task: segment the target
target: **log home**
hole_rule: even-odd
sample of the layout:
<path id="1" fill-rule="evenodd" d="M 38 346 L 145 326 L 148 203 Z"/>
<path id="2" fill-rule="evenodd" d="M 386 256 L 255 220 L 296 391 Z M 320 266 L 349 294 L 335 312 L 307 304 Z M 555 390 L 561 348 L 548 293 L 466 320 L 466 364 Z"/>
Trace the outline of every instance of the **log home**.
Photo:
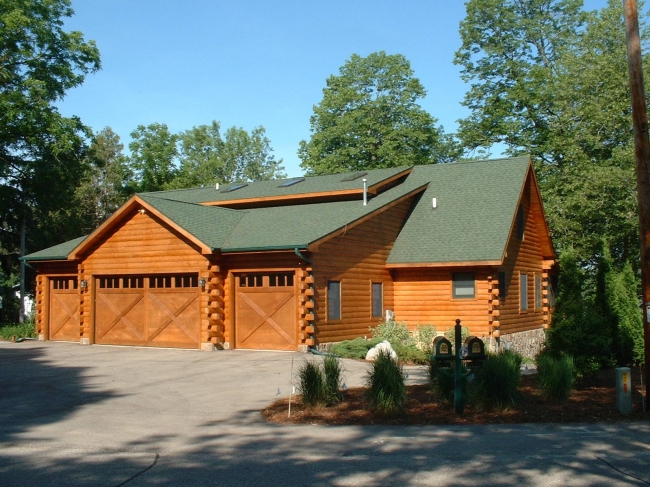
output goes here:
<path id="1" fill-rule="evenodd" d="M 396 320 L 410 325 L 433 324 L 442 332 L 450 328 L 459 317 L 473 334 L 495 342 L 508 340 L 518 349 L 541 340 L 550 322 L 550 272 L 556 261 L 533 168 L 528 157 L 479 161 L 234 184 L 135 195 L 92 234 L 28 255 L 24 259 L 36 269 L 36 325 L 39 339 L 99 344 L 194 348 L 206 350 L 235 348 L 297 350 L 366 335 L 391 310 Z"/>

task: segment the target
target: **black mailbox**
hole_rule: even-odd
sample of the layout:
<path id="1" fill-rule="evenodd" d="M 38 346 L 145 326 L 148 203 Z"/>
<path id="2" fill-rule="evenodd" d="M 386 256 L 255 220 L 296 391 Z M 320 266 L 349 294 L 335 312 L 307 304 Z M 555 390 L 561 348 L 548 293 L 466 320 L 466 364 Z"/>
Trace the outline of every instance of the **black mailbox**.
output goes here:
<path id="1" fill-rule="evenodd" d="M 467 355 L 463 360 L 478 360 L 480 361 L 486 359 L 484 342 L 476 336 L 470 336 L 465 339 L 464 346 L 467 351 Z"/>
<path id="2" fill-rule="evenodd" d="M 433 344 L 433 351 L 432 360 L 435 361 L 436 367 L 447 368 L 451 367 L 454 359 L 452 351 L 452 345 L 450 341 L 443 336 L 439 336 L 434 339 Z"/>
<path id="3" fill-rule="evenodd" d="M 433 353 L 436 359 L 453 359 L 452 346 L 451 342 L 443 336 L 439 336 L 434 339 L 433 344 Z"/>

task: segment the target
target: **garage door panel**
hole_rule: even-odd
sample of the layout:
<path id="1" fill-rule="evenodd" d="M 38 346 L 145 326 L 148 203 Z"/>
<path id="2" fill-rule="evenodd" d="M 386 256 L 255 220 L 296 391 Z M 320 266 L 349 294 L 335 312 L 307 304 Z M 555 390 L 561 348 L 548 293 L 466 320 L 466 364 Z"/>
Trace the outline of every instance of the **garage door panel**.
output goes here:
<path id="1" fill-rule="evenodd" d="M 189 348 L 198 348 L 200 340 L 200 291 L 196 274 L 184 275 L 124 276 L 110 276 L 98 278 L 98 284 L 95 314 L 95 342 L 109 344 Z M 106 289 L 101 286 L 111 286 Z"/>
<path id="2" fill-rule="evenodd" d="M 80 337 L 79 302 L 79 296 L 76 290 L 52 290 L 50 294 L 50 308 L 49 339 L 53 340 L 68 341 L 78 341 Z"/>
<path id="3" fill-rule="evenodd" d="M 240 278 L 236 297 L 237 301 L 236 328 L 236 348 L 287 350 L 295 350 L 297 346 L 297 316 L 295 290 L 292 279 L 284 279 L 285 285 L 277 285 L 278 274 L 272 275 L 265 275 L 255 274 Z M 275 275 L 276 286 L 268 284 Z M 289 277 L 293 273 L 284 273 Z"/>
<path id="4" fill-rule="evenodd" d="M 121 293 L 116 290 L 110 290 L 110 292 L 98 293 L 96 308 L 97 321 L 95 338 L 98 343 L 127 343 L 132 344 L 146 341 L 146 329 L 145 325 L 146 313 L 144 298 L 144 293 L 140 290 L 131 290 Z"/>

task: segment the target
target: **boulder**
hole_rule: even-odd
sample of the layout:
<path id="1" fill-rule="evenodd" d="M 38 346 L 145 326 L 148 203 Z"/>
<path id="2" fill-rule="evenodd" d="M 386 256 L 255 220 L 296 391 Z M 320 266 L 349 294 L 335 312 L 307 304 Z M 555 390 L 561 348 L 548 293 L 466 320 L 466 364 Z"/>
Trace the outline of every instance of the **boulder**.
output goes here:
<path id="1" fill-rule="evenodd" d="M 392 359 L 397 362 L 398 361 L 398 357 L 396 353 L 393 349 L 390 343 L 386 339 L 369 350 L 365 358 L 368 361 L 374 361 L 381 350 L 389 353 Z"/>

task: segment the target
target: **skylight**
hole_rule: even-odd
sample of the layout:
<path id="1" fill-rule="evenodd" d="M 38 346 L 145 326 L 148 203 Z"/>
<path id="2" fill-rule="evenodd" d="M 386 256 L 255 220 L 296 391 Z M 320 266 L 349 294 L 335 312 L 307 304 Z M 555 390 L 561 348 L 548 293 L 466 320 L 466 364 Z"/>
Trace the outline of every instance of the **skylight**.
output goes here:
<path id="1" fill-rule="evenodd" d="M 226 193 L 230 192 L 235 191 L 244 187 L 248 186 L 248 184 L 246 183 L 239 183 L 241 184 L 236 184 L 227 188 L 222 189 L 220 192 L 221 193 Z"/>
<path id="2" fill-rule="evenodd" d="M 348 182 L 353 181 L 359 178 L 368 174 L 367 172 L 356 172 L 342 179 L 341 182 Z"/>
<path id="3" fill-rule="evenodd" d="M 305 177 L 296 177 L 298 178 L 293 178 L 286 181 L 279 185 L 278 184 L 278 188 L 288 187 L 304 181 L 305 181 Z"/>

